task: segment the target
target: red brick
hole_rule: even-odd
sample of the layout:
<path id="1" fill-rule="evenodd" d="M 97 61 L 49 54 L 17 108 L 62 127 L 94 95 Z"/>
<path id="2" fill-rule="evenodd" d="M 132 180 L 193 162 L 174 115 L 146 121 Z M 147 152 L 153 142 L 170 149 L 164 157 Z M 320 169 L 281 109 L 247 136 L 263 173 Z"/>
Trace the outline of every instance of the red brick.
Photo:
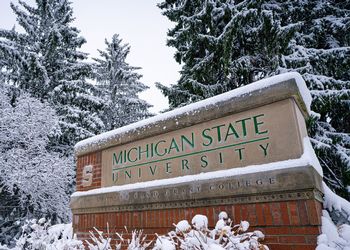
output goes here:
<path id="1" fill-rule="evenodd" d="M 85 231 L 87 228 L 87 214 L 84 214 L 83 217 L 83 227 Z"/>
<path id="2" fill-rule="evenodd" d="M 265 222 L 264 223 L 264 218 L 262 205 L 258 203 L 258 204 L 255 205 L 256 212 L 257 218 L 257 225 L 262 226 L 263 226 Z"/>
<path id="3" fill-rule="evenodd" d="M 141 214 L 137 212 L 133 212 L 133 220 L 132 218 L 133 223 L 133 227 L 138 228 L 139 228 L 139 224 L 140 226 L 139 221 L 139 214 Z"/>
<path id="4" fill-rule="evenodd" d="M 179 209 L 179 221 L 184 220 L 185 219 L 184 208 L 180 208 L 182 209 Z"/>
<path id="5" fill-rule="evenodd" d="M 164 210 L 159 210 L 159 227 L 165 227 L 165 219 Z"/>
<path id="6" fill-rule="evenodd" d="M 288 211 L 288 207 L 287 202 L 281 202 L 280 204 L 280 208 L 282 223 L 284 225 L 290 225 L 289 215 Z"/>
<path id="7" fill-rule="evenodd" d="M 289 215 L 290 221 L 292 225 L 299 225 L 300 223 L 299 219 L 297 203 L 294 201 L 289 201 L 288 204 L 289 211 Z"/>
<path id="8" fill-rule="evenodd" d="M 291 233 L 294 234 L 301 234 L 306 235 L 310 234 L 313 235 L 317 235 L 321 233 L 320 230 L 321 229 L 317 226 L 301 226 L 299 227 L 291 227 Z"/>
<path id="9" fill-rule="evenodd" d="M 270 243 L 278 243 L 279 241 L 279 240 L 278 236 L 275 236 L 265 235 L 265 239 L 264 243 L 268 245 Z"/>
<path id="10" fill-rule="evenodd" d="M 220 207 L 219 206 L 215 206 L 213 212 L 214 212 L 213 215 L 215 223 L 216 223 L 218 216 L 220 212 Z"/>
<path id="11" fill-rule="evenodd" d="M 265 235 L 286 235 L 290 233 L 290 228 L 288 227 L 266 227 L 261 231 L 263 231 Z"/>
<path id="12" fill-rule="evenodd" d="M 126 226 L 127 220 L 127 212 L 122 212 L 121 215 L 121 225 L 120 226 L 124 228 Z"/>
<path id="13" fill-rule="evenodd" d="M 187 209 L 186 208 L 184 212 L 185 218 L 185 219 L 189 221 L 189 219 L 190 215 L 189 217 L 190 211 Z"/>
<path id="14" fill-rule="evenodd" d="M 169 225 L 172 226 L 174 222 L 174 209 L 171 209 L 167 211 L 169 211 L 168 218 L 169 216 Z"/>
<path id="15" fill-rule="evenodd" d="M 174 223 L 177 224 L 180 220 L 179 213 L 179 209 L 175 209 L 174 219 Z"/>
<path id="16" fill-rule="evenodd" d="M 148 211 L 149 225 L 152 228 L 159 228 L 159 225 L 160 224 L 156 223 L 156 216 L 157 210 L 150 210 L 152 211 Z"/>
<path id="17" fill-rule="evenodd" d="M 315 250 L 316 246 L 317 245 L 294 245 L 293 248 L 293 250 Z"/>
<path id="18" fill-rule="evenodd" d="M 305 237 L 303 236 L 279 236 L 279 242 L 282 243 L 290 243 L 294 244 L 299 243 L 306 243 Z"/>
<path id="19" fill-rule="evenodd" d="M 230 212 L 231 210 L 230 214 L 227 215 L 232 219 L 233 222 L 235 219 L 235 205 L 231 205 L 231 209 Z"/>
<path id="20" fill-rule="evenodd" d="M 170 213 L 168 208 L 166 211 L 165 209 L 165 216 L 166 226 L 169 227 L 171 226 L 170 219 Z"/>
<path id="21" fill-rule="evenodd" d="M 248 206 L 250 205 L 245 205 L 241 207 L 241 220 L 249 221 L 248 220 L 248 212 L 249 214 L 248 210 Z"/>
<path id="22" fill-rule="evenodd" d="M 293 245 L 283 244 L 267 244 L 270 249 L 274 250 L 278 249 L 276 250 L 293 250 Z"/>
<path id="23" fill-rule="evenodd" d="M 201 210 L 200 214 L 205 215 L 207 215 L 207 208 L 205 207 L 201 207 Z"/>
<path id="24" fill-rule="evenodd" d="M 160 210 L 156 210 L 156 218 L 155 219 L 156 227 L 162 227 L 161 216 L 161 211 Z"/>
<path id="25" fill-rule="evenodd" d="M 195 209 L 194 207 L 194 213 L 195 215 L 200 214 L 201 214 L 201 208 L 200 207 L 196 207 Z"/>
<path id="26" fill-rule="evenodd" d="M 306 243 L 315 245 L 317 244 L 317 240 L 318 234 L 316 235 L 307 235 L 305 236 L 306 242 Z"/>
<path id="27" fill-rule="evenodd" d="M 284 224 L 282 222 L 282 217 L 281 213 L 280 204 L 276 202 L 270 204 L 271 213 L 272 215 L 273 225 L 280 225 Z"/>
<path id="28" fill-rule="evenodd" d="M 273 221 L 271 212 L 269 204 L 262 204 L 263 212 L 264 210 L 265 225 L 273 225 Z"/>
<path id="29" fill-rule="evenodd" d="M 121 214 L 122 213 L 116 213 L 116 227 L 119 228 L 123 225 L 120 224 L 122 224 L 121 219 L 122 221 Z"/>
<path id="30" fill-rule="evenodd" d="M 155 220 L 156 215 L 156 211 L 152 210 L 151 212 L 150 210 L 150 222 L 151 220 L 150 225 L 150 227 L 154 228 L 155 226 L 156 228 L 156 218 Z"/>
<path id="31" fill-rule="evenodd" d="M 321 215 L 319 210 L 320 210 L 319 204 L 317 204 L 318 202 L 314 200 L 308 200 L 306 201 L 307 205 L 307 210 L 311 226 L 312 225 L 320 225 L 321 223 Z"/>
<path id="32" fill-rule="evenodd" d="M 249 204 L 247 207 L 248 213 L 248 217 L 247 221 L 249 221 L 250 225 L 254 226 L 257 225 L 257 218 L 256 213 L 255 204 Z"/>
<path id="33" fill-rule="evenodd" d="M 90 226 L 93 227 L 95 224 L 96 226 L 96 214 L 91 214 L 91 220 L 90 224 L 91 222 Z"/>
<path id="34" fill-rule="evenodd" d="M 208 207 L 207 210 L 208 221 L 209 227 L 215 227 L 216 221 L 214 217 L 214 212 L 212 207 Z"/>
<path id="35" fill-rule="evenodd" d="M 172 227 L 175 222 L 174 219 L 174 212 L 175 214 L 174 209 L 170 209 L 169 212 L 169 218 L 170 226 Z"/>
<path id="36" fill-rule="evenodd" d="M 114 213 L 110 213 L 109 222 L 109 223 L 111 227 L 115 228 L 116 224 L 115 223 L 116 219 L 115 221 L 116 217 L 116 214 Z"/>
<path id="37" fill-rule="evenodd" d="M 241 207 L 238 203 L 237 205 L 234 205 L 234 222 L 235 224 L 239 224 L 242 219 L 241 214 Z"/>
<path id="38" fill-rule="evenodd" d="M 300 222 L 301 225 L 305 225 L 309 224 L 308 216 L 305 202 L 304 200 L 301 200 L 297 202 L 298 206 L 298 210 L 299 214 Z"/>
<path id="39" fill-rule="evenodd" d="M 150 226 L 149 223 L 150 225 L 150 211 L 146 210 L 148 211 L 142 211 L 142 221 L 143 219 L 142 223 L 144 226 L 144 228 L 146 228 Z"/>

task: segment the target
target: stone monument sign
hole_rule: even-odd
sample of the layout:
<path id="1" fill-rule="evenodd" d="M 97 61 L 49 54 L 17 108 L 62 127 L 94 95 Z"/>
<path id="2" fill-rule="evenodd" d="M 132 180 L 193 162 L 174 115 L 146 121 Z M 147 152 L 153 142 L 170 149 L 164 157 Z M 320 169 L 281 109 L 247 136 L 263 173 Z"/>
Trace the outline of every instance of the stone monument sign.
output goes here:
<path id="1" fill-rule="evenodd" d="M 322 197 L 321 181 L 322 171 L 318 164 L 307 136 L 305 121 L 308 117 L 311 97 L 300 75 L 296 73 L 288 73 L 263 80 L 209 99 L 196 103 L 81 141 L 76 145 L 77 167 L 77 192 L 72 195 L 73 228 L 80 238 L 87 238 L 88 232 L 94 226 L 103 230 L 107 222 L 116 229 L 122 229 L 126 226 L 131 229 L 141 228 L 148 232 L 162 233 L 172 228 L 172 224 L 183 219 L 189 219 L 195 213 L 202 213 L 209 217 L 210 226 L 214 226 L 217 214 L 225 209 L 238 224 L 240 220 L 248 220 L 254 228 L 259 228 L 268 236 L 267 241 L 275 249 L 303 247 L 307 249 L 315 246 L 316 238 L 320 231 L 320 217 Z"/>

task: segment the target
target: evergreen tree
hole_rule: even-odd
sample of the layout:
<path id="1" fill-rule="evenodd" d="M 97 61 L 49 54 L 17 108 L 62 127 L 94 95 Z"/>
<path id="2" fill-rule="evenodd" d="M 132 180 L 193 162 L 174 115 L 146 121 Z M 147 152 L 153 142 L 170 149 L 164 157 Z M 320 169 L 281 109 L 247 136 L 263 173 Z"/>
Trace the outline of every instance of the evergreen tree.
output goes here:
<path id="1" fill-rule="evenodd" d="M 296 3 L 288 1 L 281 1 L 278 15 L 282 25 L 286 26 L 291 24 L 296 27 L 296 31 L 290 41 L 287 53 L 281 56 L 280 67 L 276 72 L 295 71 L 301 73 L 311 91 L 313 97 L 312 110 L 317 113 L 310 123 L 310 132 L 313 137 L 312 142 L 324 169 L 325 179 L 331 187 L 344 196 L 350 198 L 350 71 L 350 1 L 330 1 L 320 0 L 318 1 L 301 1 Z"/>
<path id="2" fill-rule="evenodd" d="M 244 1 L 235 5 L 233 0 L 213 1 L 186 1 L 168 0 L 158 6 L 164 10 L 163 14 L 167 16 L 171 21 L 176 22 L 176 26 L 168 32 L 169 38 L 168 45 L 176 48 L 175 58 L 178 63 L 182 63 L 181 77 L 177 84 L 169 88 L 158 84 L 163 93 L 169 98 L 170 108 L 173 108 L 216 95 L 260 79 L 268 75 L 278 65 L 278 55 L 287 48 L 286 38 L 290 36 L 292 29 L 281 29 L 279 21 L 273 16 L 273 11 L 264 9 L 262 1 Z"/>
<path id="3" fill-rule="evenodd" d="M 53 143 L 63 151 L 70 147 L 80 140 L 97 133 L 103 128 L 103 124 L 97 115 L 98 111 L 103 105 L 100 99 L 93 95 L 97 91 L 93 85 L 87 83 L 85 79 L 91 72 L 91 67 L 83 61 L 88 55 L 77 50 L 85 43 L 85 39 L 79 36 L 79 31 L 70 25 L 74 21 L 71 3 L 67 0 L 36 0 L 36 6 L 32 7 L 23 1 L 19 1 L 20 7 L 11 3 L 11 7 L 17 17 L 18 24 L 26 31 L 22 34 L 14 30 L 0 30 L 0 49 L 7 57 L 7 62 L 3 63 L 3 69 L 7 70 L 5 75 L 9 82 L 27 91 L 33 96 L 43 101 L 47 100 L 56 110 L 60 118 L 60 128 L 53 136 Z"/>
<path id="4" fill-rule="evenodd" d="M 310 1 L 254 0 L 236 1 L 225 0 L 199 1 L 166 0 L 159 5 L 165 15 L 177 25 L 169 32 L 168 45 L 176 48 L 175 60 L 183 65 L 179 82 L 171 87 L 157 85 L 169 99 L 170 109 L 221 93 L 266 77 L 288 71 L 297 71 L 302 74 L 313 96 L 312 108 L 315 116 L 310 121 L 310 132 L 313 144 L 325 172 L 325 179 L 331 187 L 346 197 L 346 188 L 350 189 L 350 100 L 349 96 L 350 82 L 350 49 L 349 45 L 350 5 L 349 1 Z"/>
<path id="5" fill-rule="evenodd" d="M 114 35 L 111 42 L 104 40 L 107 47 L 105 51 L 98 50 L 102 59 L 93 59 L 97 62 L 95 65 L 95 72 L 98 86 L 99 86 L 103 94 L 103 98 L 106 104 L 102 112 L 102 119 L 106 125 L 106 130 L 111 130 L 137 121 L 148 117 L 151 115 L 148 111 L 149 105 L 146 101 L 142 100 L 138 97 L 138 93 L 148 88 L 148 87 L 138 80 L 143 76 L 135 72 L 139 68 L 130 66 L 126 61 L 126 58 L 130 52 L 130 48 L 128 44 L 123 44 L 118 35 Z"/>

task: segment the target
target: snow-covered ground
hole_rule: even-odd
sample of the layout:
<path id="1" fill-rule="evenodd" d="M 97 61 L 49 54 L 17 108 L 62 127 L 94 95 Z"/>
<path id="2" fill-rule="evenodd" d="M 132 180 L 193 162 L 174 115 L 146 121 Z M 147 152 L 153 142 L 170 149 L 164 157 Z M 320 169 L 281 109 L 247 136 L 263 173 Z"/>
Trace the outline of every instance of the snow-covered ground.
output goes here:
<path id="1" fill-rule="evenodd" d="M 318 238 L 318 245 L 317 250 L 338 250 L 342 249 L 346 250 L 350 250 L 350 202 L 340 197 L 334 193 L 329 189 L 325 183 L 323 183 L 323 187 L 325 196 L 323 205 L 326 210 L 323 210 L 322 221 L 322 234 Z M 336 220 L 331 218 L 330 213 L 334 215 L 337 219 Z"/>

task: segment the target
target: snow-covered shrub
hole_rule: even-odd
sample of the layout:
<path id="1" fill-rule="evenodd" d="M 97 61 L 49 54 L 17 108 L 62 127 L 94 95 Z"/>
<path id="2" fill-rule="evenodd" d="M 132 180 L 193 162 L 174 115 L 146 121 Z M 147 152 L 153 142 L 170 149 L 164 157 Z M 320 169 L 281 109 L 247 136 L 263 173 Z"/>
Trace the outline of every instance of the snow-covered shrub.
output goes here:
<path id="1" fill-rule="evenodd" d="M 239 224 L 233 226 L 231 221 L 228 217 L 226 212 L 219 213 L 219 219 L 215 229 L 211 230 L 208 229 L 208 220 L 206 216 L 202 215 L 195 215 L 192 220 L 190 225 L 187 220 L 183 220 L 174 225 L 176 231 L 171 231 L 166 235 L 156 235 L 157 238 L 153 246 L 153 250 L 197 249 L 208 250 L 220 250 L 224 249 L 229 250 L 268 250 L 269 248 L 261 242 L 264 240 L 264 235 L 261 231 L 247 232 L 249 225 L 248 221 L 243 221 Z M 128 250 L 144 250 L 149 248 L 153 242 L 147 242 L 146 239 L 142 231 L 133 231 L 131 239 L 125 240 L 121 235 L 117 233 L 118 238 L 115 250 L 121 249 L 121 245 L 124 244 L 128 245 Z M 113 250 L 111 244 L 111 237 L 108 230 L 107 230 L 106 234 L 95 229 L 96 233 L 90 232 L 91 236 L 91 242 L 88 243 L 90 250 Z"/>
<path id="2" fill-rule="evenodd" d="M 111 249 L 111 239 L 108 235 L 109 235 L 108 225 L 107 227 L 107 237 L 105 237 L 104 238 L 103 231 L 99 231 L 98 229 L 94 227 L 95 232 L 90 231 L 90 238 L 92 242 L 86 241 L 87 244 L 90 250 L 96 250 Z"/>
<path id="3" fill-rule="evenodd" d="M 117 237 L 118 237 L 115 249 L 120 250 L 122 246 L 122 244 L 124 244 L 128 245 L 128 250 L 145 250 L 153 243 L 151 242 L 146 242 L 146 236 L 144 235 L 142 230 L 136 230 L 132 231 L 131 239 L 124 239 L 122 234 L 116 233 Z M 89 248 L 89 250 L 112 250 L 111 241 L 112 239 L 109 232 L 109 227 L 107 222 L 107 232 L 100 231 L 96 228 L 94 228 L 94 232 L 90 231 L 90 241 L 86 241 L 87 244 Z M 128 232 L 127 230 L 126 228 L 126 232 Z"/>
<path id="4" fill-rule="evenodd" d="M 38 220 L 34 219 L 26 221 L 26 224 L 22 226 L 22 231 L 21 235 L 19 239 L 17 239 L 16 244 L 14 248 L 0 247 L 1 249 L 24 250 L 22 249 L 31 250 L 85 250 L 82 241 L 77 240 L 73 235 L 72 224 L 57 224 L 50 227 L 50 221 L 48 221 L 44 218 Z"/>
<path id="5" fill-rule="evenodd" d="M 179 232 L 185 233 L 189 232 L 191 230 L 191 226 L 188 222 L 187 220 L 181 220 L 176 226 L 175 224 L 176 229 L 176 233 L 181 233 Z"/>
<path id="6" fill-rule="evenodd" d="M 195 229 L 199 231 L 204 231 L 208 230 L 208 221 L 207 217 L 203 215 L 198 214 L 194 216 L 192 220 L 192 224 L 194 228 Z"/>
<path id="7" fill-rule="evenodd" d="M 74 175 L 73 167 L 73 157 L 66 157 L 48 149 L 50 133 L 58 126 L 59 119 L 56 113 L 47 103 L 43 103 L 25 93 L 21 93 L 15 88 L 8 87 L 0 83 L 0 188 L 0 205 L 2 209 L 0 219 L 0 243 L 9 245 L 13 239 L 20 236 L 20 226 L 24 224 L 26 219 L 30 218 L 48 216 L 56 222 L 69 221 L 69 191 L 72 184 Z"/>
<path id="8" fill-rule="evenodd" d="M 182 249 L 205 249 L 203 250 L 228 249 L 233 250 L 238 249 L 242 250 L 247 249 L 267 249 L 269 248 L 261 243 L 264 239 L 264 235 L 261 231 L 247 232 L 249 225 L 248 221 L 243 221 L 239 224 L 233 225 L 226 212 L 224 212 L 219 214 L 219 219 L 214 230 L 209 230 L 207 226 L 207 220 L 206 216 L 200 215 L 196 215 L 192 220 L 192 227 L 188 228 L 186 221 L 182 221 L 175 225 L 176 231 L 169 232 L 168 236 L 162 236 L 161 240 L 168 246 L 170 241 L 174 248 L 176 247 Z M 161 244 L 158 241 L 153 250 L 157 250 L 168 249 Z"/>

